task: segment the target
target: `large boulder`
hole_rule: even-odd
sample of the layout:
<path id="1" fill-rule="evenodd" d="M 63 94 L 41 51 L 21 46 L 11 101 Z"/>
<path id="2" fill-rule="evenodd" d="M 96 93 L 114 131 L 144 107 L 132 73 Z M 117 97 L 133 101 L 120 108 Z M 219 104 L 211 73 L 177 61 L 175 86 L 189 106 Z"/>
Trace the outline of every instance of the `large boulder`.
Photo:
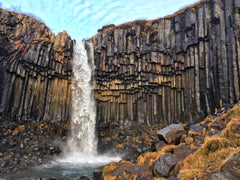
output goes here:
<path id="1" fill-rule="evenodd" d="M 152 166 L 152 172 L 155 177 L 168 177 L 170 173 L 174 168 L 177 163 L 176 159 L 174 157 L 171 153 L 166 153 L 168 154 L 165 154 L 159 157 L 159 159 L 154 162 Z"/>
<path id="2" fill-rule="evenodd" d="M 157 132 L 159 139 L 164 141 L 168 144 L 175 143 L 175 144 L 179 143 L 180 140 L 182 136 L 185 132 L 184 129 L 183 124 L 172 124 L 158 131 Z"/>
<path id="3" fill-rule="evenodd" d="M 226 162 L 225 162 L 221 168 L 221 170 L 224 174 L 226 176 L 231 179 L 236 179 L 238 175 L 239 177 L 240 167 L 240 151 L 239 153 L 233 156 Z"/>
<path id="4" fill-rule="evenodd" d="M 239 153 L 233 156 L 223 164 L 221 168 L 221 172 L 214 174 L 211 176 L 210 180 L 221 180 L 238 179 L 236 180 L 240 179 L 240 151 Z"/>

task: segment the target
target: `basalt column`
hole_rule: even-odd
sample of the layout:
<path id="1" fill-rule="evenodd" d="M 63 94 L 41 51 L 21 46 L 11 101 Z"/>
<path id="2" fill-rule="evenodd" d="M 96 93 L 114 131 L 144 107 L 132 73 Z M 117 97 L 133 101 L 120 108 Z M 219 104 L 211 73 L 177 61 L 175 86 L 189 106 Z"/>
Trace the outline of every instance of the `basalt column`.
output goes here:
<path id="1" fill-rule="evenodd" d="M 26 15 L 6 11 L 0 9 L 0 80 L 0 115 L 3 120 L 8 118 L 21 124 L 23 119 L 24 120 L 32 119 L 38 122 L 44 121 L 48 123 L 67 123 L 70 117 L 71 81 L 71 70 L 72 48 L 72 41 L 66 32 L 60 33 L 56 36 L 42 23 Z"/>
<path id="2" fill-rule="evenodd" d="M 94 46 L 94 51 L 96 70 L 95 75 L 96 79 L 95 96 L 97 103 L 97 123 L 100 128 L 126 127 L 136 123 L 143 123 L 149 125 L 160 123 L 170 123 L 179 121 L 184 122 L 191 122 L 199 120 L 209 113 L 214 111 L 216 107 L 236 102 L 239 98 L 240 49 L 239 44 L 240 6 L 240 0 L 203 0 L 193 5 L 181 10 L 173 15 L 163 18 L 150 21 L 139 20 L 131 23 L 127 23 L 119 26 L 111 25 L 102 28 L 98 32 L 92 39 Z"/>

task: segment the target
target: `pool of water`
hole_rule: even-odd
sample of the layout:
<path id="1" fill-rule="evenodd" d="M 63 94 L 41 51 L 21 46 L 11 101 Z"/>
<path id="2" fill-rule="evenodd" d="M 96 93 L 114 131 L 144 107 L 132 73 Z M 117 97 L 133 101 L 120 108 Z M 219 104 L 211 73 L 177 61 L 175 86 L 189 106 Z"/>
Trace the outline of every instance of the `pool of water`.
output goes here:
<path id="1" fill-rule="evenodd" d="M 13 180 L 14 178 L 14 180 L 19 178 L 19 179 L 32 177 L 45 178 L 55 177 L 60 179 L 67 178 L 72 179 L 70 178 L 75 178 L 83 176 L 86 176 L 90 178 L 91 180 L 93 177 L 93 173 L 96 168 L 107 164 L 98 163 L 94 164 L 80 164 L 73 163 L 75 164 L 69 163 L 59 163 L 53 162 L 53 163 L 41 165 L 41 166 L 26 170 L 16 174 L 10 176 L 9 178 Z"/>
<path id="2" fill-rule="evenodd" d="M 77 178 L 82 176 L 86 176 L 91 179 L 93 178 L 93 173 L 96 168 L 106 165 L 111 162 L 116 162 L 120 160 L 121 159 L 119 156 L 101 155 L 100 156 L 96 155 L 91 155 L 75 153 L 68 156 L 60 157 L 49 163 L 41 165 L 37 167 L 23 171 L 13 175 L 10 175 L 8 178 L 11 180 L 34 177 L 41 178 L 46 178 L 55 177 L 59 179 L 71 179 Z"/>

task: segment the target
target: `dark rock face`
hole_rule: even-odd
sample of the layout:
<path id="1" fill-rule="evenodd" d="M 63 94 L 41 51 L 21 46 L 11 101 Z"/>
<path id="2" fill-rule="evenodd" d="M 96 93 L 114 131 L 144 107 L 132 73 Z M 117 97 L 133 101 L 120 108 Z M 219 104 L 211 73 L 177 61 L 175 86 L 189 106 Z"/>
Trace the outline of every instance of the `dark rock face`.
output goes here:
<path id="1" fill-rule="evenodd" d="M 72 41 L 66 32 L 60 33 L 56 36 L 42 23 L 32 18 L 25 15 L 0 9 L 0 122 L 0 152 L 2 156 L 0 164 L 3 169 L 3 173 L 15 172 L 42 163 L 46 157 L 60 152 L 59 147 L 53 143 L 59 137 L 66 134 L 70 117 L 71 79 Z"/>
<path id="2" fill-rule="evenodd" d="M 239 76 L 240 72 L 239 61 L 239 10 L 240 4 L 239 0 L 203 0 L 196 5 L 189 7 L 182 11 L 172 16 L 156 20 L 148 21 L 136 21 L 132 23 L 128 23 L 118 26 L 113 25 L 100 29 L 97 34 L 93 37 L 96 72 L 96 82 L 95 95 L 97 102 L 97 126 L 101 129 L 105 129 L 124 128 L 133 124 L 142 123 L 149 125 L 160 123 L 187 122 L 192 123 L 204 117 L 222 104 L 231 104 L 235 102 L 239 99 Z"/>
<path id="3" fill-rule="evenodd" d="M 71 91 L 71 69 L 72 47 L 72 41 L 66 32 L 60 33 L 56 36 L 52 34 L 48 28 L 43 24 L 34 19 L 24 15 L 3 10 L 0 10 L 0 17 L 1 23 L 0 32 L 0 70 L 1 74 L 0 83 L 0 116 L 10 116 L 11 119 L 21 121 L 22 119 L 31 118 L 40 121 L 65 122 L 69 119 Z"/>

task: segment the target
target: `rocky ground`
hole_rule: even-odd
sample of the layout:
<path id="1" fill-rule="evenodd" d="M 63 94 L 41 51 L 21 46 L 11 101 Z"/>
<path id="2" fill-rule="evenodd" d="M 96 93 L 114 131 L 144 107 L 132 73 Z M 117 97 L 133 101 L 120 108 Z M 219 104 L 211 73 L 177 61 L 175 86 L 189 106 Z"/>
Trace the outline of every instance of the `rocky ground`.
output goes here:
<path id="1" fill-rule="evenodd" d="M 26 119 L 21 125 L 16 122 L 9 123 L 8 119 L 3 119 L 0 125 L 0 174 L 2 175 L 17 172 L 30 167 L 36 166 L 43 163 L 47 159 L 51 158 L 52 156 L 61 152 L 59 145 L 58 139 L 61 140 L 60 137 L 64 137 L 67 131 L 63 129 L 62 130 L 54 124 L 44 123 L 38 123 L 30 119 Z"/>
<path id="2" fill-rule="evenodd" d="M 230 111 L 231 106 L 224 107 L 220 110 L 216 110 L 215 114 L 208 116 L 205 120 L 198 124 L 190 125 L 190 126 L 179 124 L 169 126 L 157 132 L 159 139 L 158 141 L 151 140 L 153 149 L 153 151 L 144 153 L 138 157 L 136 163 L 124 160 L 117 163 L 111 163 L 107 166 L 95 170 L 94 179 L 114 180 L 121 179 L 134 179 L 141 180 L 164 179 L 209 179 L 213 180 L 222 179 L 240 179 L 240 105 L 236 104 Z"/>
<path id="3" fill-rule="evenodd" d="M 115 128 L 115 131 L 106 131 L 103 129 L 99 128 L 98 137 L 98 149 L 99 153 L 105 153 L 110 150 L 110 153 L 124 154 L 123 159 L 128 161 L 135 162 L 137 158 L 140 154 L 148 152 L 152 150 L 152 143 L 153 141 L 157 141 L 158 139 L 156 132 L 160 129 L 164 127 L 164 124 L 157 124 L 150 127 L 145 125 L 141 125 L 140 124 L 129 127 L 124 130 Z"/>
<path id="4" fill-rule="evenodd" d="M 101 167 L 95 170 L 94 175 L 94 180 L 129 179 L 147 180 L 156 179 L 209 179 L 213 180 L 218 179 L 239 179 L 240 159 L 240 105 L 236 104 L 233 108 L 230 106 L 225 107 L 220 110 L 216 110 L 215 114 L 208 116 L 205 120 L 200 123 L 191 125 L 183 124 L 178 124 L 167 126 L 163 129 L 163 125 L 156 125 L 149 127 L 129 127 L 129 131 L 117 131 L 111 134 L 104 133 L 104 131 L 100 132 L 99 148 L 102 152 L 106 151 L 109 147 L 113 146 L 114 152 L 126 152 L 125 159 L 117 163 L 111 163 L 105 167 Z M 1 139 L 0 159 L 1 173 L 2 175 L 19 171 L 43 163 L 47 158 L 51 158 L 55 154 L 61 153 L 57 142 L 52 140 L 57 137 L 65 137 L 66 133 L 67 125 L 65 130 L 60 130 L 56 125 L 52 124 L 37 123 L 30 119 L 26 119 L 23 125 L 15 123 L 6 123 L 7 121 L 1 124 L 0 140 Z M 83 180 L 89 179 L 83 176 L 75 179 Z M 26 178 L 33 180 L 39 180 L 43 178 Z M 47 178 L 54 180 L 57 178 Z M 143 132 L 139 130 L 143 128 Z"/>

